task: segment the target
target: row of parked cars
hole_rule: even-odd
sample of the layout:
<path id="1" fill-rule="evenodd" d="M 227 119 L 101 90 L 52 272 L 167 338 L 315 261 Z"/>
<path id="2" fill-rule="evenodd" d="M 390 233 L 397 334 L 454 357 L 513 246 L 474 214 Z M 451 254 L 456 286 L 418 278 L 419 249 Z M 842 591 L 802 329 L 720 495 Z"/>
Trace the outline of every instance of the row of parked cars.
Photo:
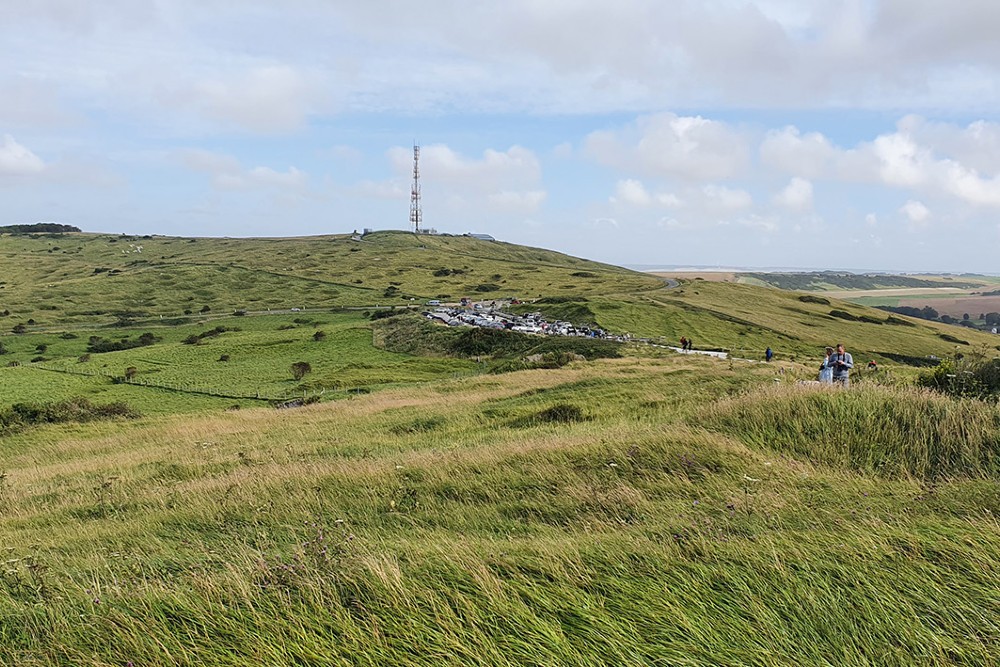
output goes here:
<path id="1" fill-rule="evenodd" d="M 450 326 L 470 326 L 494 329 L 505 329 L 524 333 L 602 338 L 621 341 L 625 341 L 629 337 L 612 335 L 602 329 L 574 325 L 570 322 L 560 321 L 549 322 L 539 313 L 532 313 L 521 315 L 505 312 L 498 307 L 477 303 L 468 308 L 460 308 L 440 306 L 423 313 L 426 318 L 439 321 Z"/>

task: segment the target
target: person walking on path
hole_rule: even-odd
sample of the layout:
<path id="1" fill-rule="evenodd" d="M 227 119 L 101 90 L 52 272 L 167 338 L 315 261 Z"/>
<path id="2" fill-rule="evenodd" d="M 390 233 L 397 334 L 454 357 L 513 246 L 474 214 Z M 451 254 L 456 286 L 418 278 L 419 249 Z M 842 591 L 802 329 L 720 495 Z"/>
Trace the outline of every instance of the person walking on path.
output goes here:
<path id="1" fill-rule="evenodd" d="M 773 352 L 771 348 L 769 347 L 768 346 L 765 352 L 765 356 L 766 362 L 770 363 L 773 357 Z"/>
<path id="2" fill-rule="evenodd" d="M 853 359 L 850 353 L 846 352 L 843 344 L 837 344 L 836 353 L 831 357 L 833 370 L 833 381 L 847 388 L 850 384 L 849 375 L 850 369 L 853 368 Z"/>
<path id="3" fill-rule="evenodd" d="M 834 353 L 834 348 L 829 346 L 825 348 L 825 356 L 821 365 L 818 379 L 820 383 L 831 384 L 833 381 L 833 368 L 831 359 Z"/>
<path id="4" fill-rule="evenodd" d="M 687 338 L 682 336 L 680 339 L 680 342 L 682 350 L 686 350 L 687 348 Z"/>

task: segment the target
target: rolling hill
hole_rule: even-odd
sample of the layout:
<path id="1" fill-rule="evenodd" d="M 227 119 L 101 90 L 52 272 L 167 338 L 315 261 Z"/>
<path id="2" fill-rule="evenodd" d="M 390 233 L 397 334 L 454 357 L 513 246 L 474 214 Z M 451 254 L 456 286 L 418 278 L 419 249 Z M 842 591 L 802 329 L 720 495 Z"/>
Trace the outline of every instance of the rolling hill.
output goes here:
<path id="1" fill-rule="evenodd" d="M 898 316 L 814 294 L 691 279 L 672 287 L 654 277 L 541 250 L 464 238 L 378 233 L 360 239 L 171 239 L 79 234 L 1 237 L 3 326 L 0 380 L 0 665 L 581 665 L 993 665 L 1000 654 L 1000 607 L 994 573 L 1000 569 L 1000 411 L 995 401 L 952 398 L 910 385 L 919 364 L 956 353 L 996 355 L 995 337 Z M 463 296 L 526 298 L 522 308 L 634 335 L 597 355 L 589 340 L 506 334 L 486 348 L 459 345 L 471 330 L 433 326 L 401 305 Z M 890 369 L 863 373 L 849 391 L 809 385 L 822 345 L 840 341 Z M 729 361 L 672 352 L 654 344 L 682 337 L 734 353 Z M 780 363 L 751 363 L 766 345 L 778 351 Z M 526 368 L 527 353 L 554 361 L 549 368 Z"/>

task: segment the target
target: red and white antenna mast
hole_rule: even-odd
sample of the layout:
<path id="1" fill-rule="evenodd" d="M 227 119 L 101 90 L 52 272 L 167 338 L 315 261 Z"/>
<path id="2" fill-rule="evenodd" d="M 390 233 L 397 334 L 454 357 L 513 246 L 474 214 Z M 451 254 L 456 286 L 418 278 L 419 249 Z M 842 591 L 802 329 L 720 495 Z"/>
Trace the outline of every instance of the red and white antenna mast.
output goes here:
<path id="1" fill-rule="evenodd" d="M 413 227 L 414 233 L 420 233 L 420 226 L 422 221 L 421 196 L 419 178 L 419 158 L 420 150 L 419 146 L 415 143 L 413 149 L 413 179 L 411 191 L 410 216 L 410 222 Z"/>

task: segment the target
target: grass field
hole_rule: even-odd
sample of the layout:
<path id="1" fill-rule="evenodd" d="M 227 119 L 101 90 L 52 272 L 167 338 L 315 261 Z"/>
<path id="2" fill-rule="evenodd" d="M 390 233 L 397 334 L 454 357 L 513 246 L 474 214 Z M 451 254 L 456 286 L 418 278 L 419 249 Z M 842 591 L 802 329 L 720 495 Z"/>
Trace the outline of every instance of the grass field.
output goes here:
<path id="1" fill-rule="evenodd" d="M 239 309 L 254 311 L 402 304 L 434 298 L 458 300 L 461 296 L 496 297 L 630 292 L 658 288 L 663 281 L 648 275 L 543 250 L 460 237 L 414 235 L 400 232 L 379 232 L 355 241 L 348 235 L 287 239 L 200 239 L 79 234 L 22 236 L 0 235 L 0 257 L 6 269 L 0 283 L 0 311 L 10 311 L 7 328 L 33 319 L 37 327 L 64 326 L 72 322 L 110 322 L 123 312 L 135 318 L 182 317 L 209 308 L 211 313 L 230 313 Z"/>
<path id="2" fill-rule="evenodd" d="M 292 398 L 327 390 L 326 398 L 345 397 L 348 391 L 419 382 L 477 372 L 474 361 L 397 354 L 373 347 L 371 323 L 358 312 L 335 314 L 302 313 L 287 315 L 218 318 L 204 324 L 154 328 L 83 330 L 70 339 L 54 334 L 25 334 L 4 342 L 10 352 L 1 359 L 20 362 L 21 366 L 0 368 L 0 406 L 26 401 L 59 400 L 77 396 L 110 401 L 123 400 L 144 413 L 164 413 L 261 404 L 270 399 Z M 147 331 L 161 339 L 147 347 L 86 355 L 89 336 L 97 335 L 115 340 L 123 337 L 134 338 Z M 301 360 L 310 364 L 311 372 L 299 381 L 292 376 L 291 365 Z M 228 329 L 218 335 L 204 338 L 197 344 L 184 344 L 185 338 L 219 328 Z M 129 384 L 116 384 L 114 379 L 124 377 L 128 368 L 135 369 Z M 48 361 L 29 362 L 41 353 Z M 39 344 L 45 346 L 44 354 L 38 351 Z"/>
<path id="3" fill-rule="evenodd" d="M 0 665 L 472 664 L 895 665 L 993 665 L 1000 649 L 1000 606 L 994 573 L 1000 566 L 997 407 L 872 385 L 853 392 L 818 391 L 774 382 L 774 368 L 751 364 L 730 370 L 711 359 L 597 361 L 560 370 L 441 381 L 425 388 L 397 389 L 304 408 L 291 415 L 269 410 L 39 429 L 0 444 L 4 462 L 0 539 L 6 550 L 0 589 Z M 959 467 L 927 466 L 953 450 L 965 452 Z M 938 435 L 917 441 L 900 433 L 901 422 Z M 941 418 L 978 424 L 974 430 L 940 430 Z M 886 442 L 883 451 L 844 456 L 870 442 Z M 907 406 L 892 419 L 875 418 L 888 405 Z M 840 445 L 808 437 L 808 432 L 838 434 Z"/>
<path id="4" fill-rule="evenodd" d="M 889 314 L 831 298 L 750 285 L 689 279 L 670 289 L 659 279 L 534 249 L 449 237 L 376 234 L 356 242 L 346 237 L 282 240 L 1 237 L 0 255 L 17 268 L 0 288 L 9 328 L 24 322 L 24 332 L 0 337 L 0 666 L 276 665 L 994 665 L 1000 661 L 1000 408 L 995 401 L 948 398 L 911 385 L 927 355 L 997 355 L 995 336 Z M 502 293 L 540 299 L 521 308 L 669 343 L 687 335 L 698 348 L 723 348 L 756 360 L 771 345 L 780 362 L 769 364 L 681 355 L 638 342 L 613 347 L 620 357 L 517 372 L 524 351 L 558 338 L 505 339 L 487 351 L 451 345 L 463 334 L 407 316 L 370 321 L 363 310 L 442 295 L 465 296 L 484 276 Z M 867 354 L 883 362 L 879 372 L 856 371 L 849 392 L 810 385 L 823 345 L 843 340 L 861 367 Z M 142 415 L 81 420 L 120 400 Z M 319 397 L 306 406 L 276 411 L 266 398 Z M 148 346 L 97 352 L 141 337 Z M 291 365 L 303 360 L 312 371 L 296 380 Z"/>

